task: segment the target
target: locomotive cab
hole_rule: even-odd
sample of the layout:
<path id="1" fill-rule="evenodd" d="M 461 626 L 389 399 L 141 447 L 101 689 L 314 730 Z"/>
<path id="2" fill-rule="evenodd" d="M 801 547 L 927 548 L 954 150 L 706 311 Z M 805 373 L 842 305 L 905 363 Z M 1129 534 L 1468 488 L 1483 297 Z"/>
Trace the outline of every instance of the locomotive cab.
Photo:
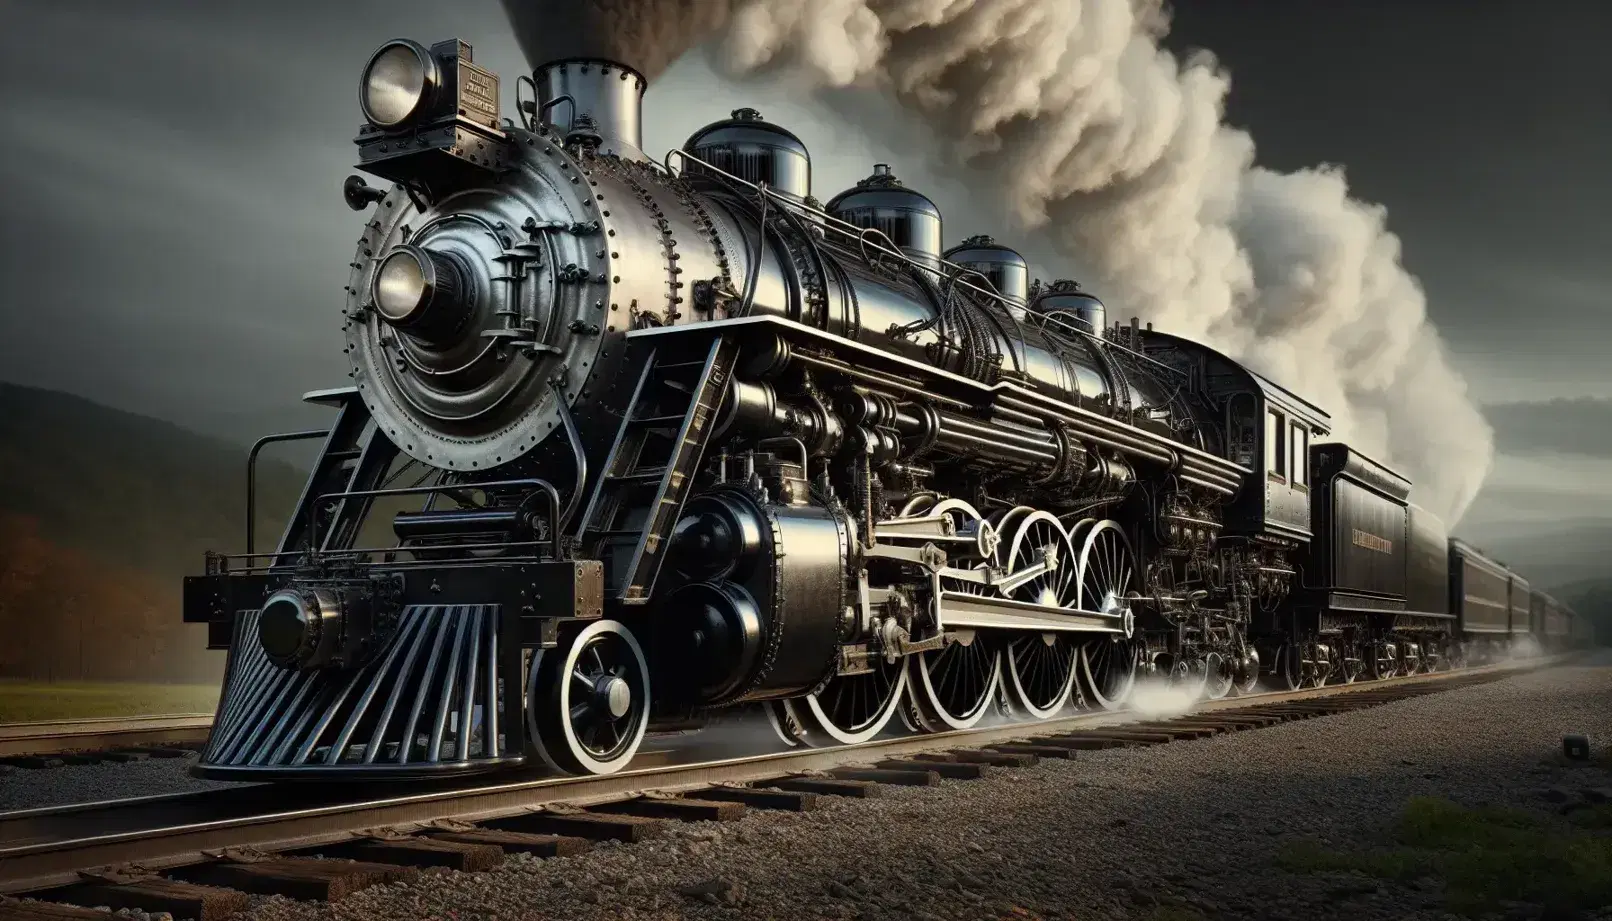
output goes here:
<path id="1" fill-rule="evenodd" d="M 1227 509 L 1227 531 L 1293 542 L 1307 542 L 1311 537 L 1311 445 L 1331 432 L 1331 416 L 1308 401 L 1207 346 L 1149 328 L 1139 334 L 1147 355 L 1189 374 L 1198 399 L 1192 404 L 1205 428 L 1224 432 L 1223 456 L 1250 472 L 1244 486 Z"/>

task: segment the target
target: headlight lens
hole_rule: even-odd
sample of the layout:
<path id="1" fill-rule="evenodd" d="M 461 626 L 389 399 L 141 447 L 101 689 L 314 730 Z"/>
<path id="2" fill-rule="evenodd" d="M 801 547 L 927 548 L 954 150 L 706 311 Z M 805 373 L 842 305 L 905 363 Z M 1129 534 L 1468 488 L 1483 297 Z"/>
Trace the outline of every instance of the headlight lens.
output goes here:
<path id="1" fill-rule="evenodd" d="M 427 49 L 412 41 L 396 40 L 383 45 L 371 58 L 365 69 L 361 85 L 361 106 L 366 117 L 380 128 L 394 128 L 403 124 L 419 112 L 440 81 L 436 62 Z"/>
<path id="2" fill-rule="evenodd" d="M 453 342 L 473 311 L 461 270 L 450 256 L 417 246 L 405 244 L 396 247 L 384 256 L 376 270 L 373 281 L 373 302 L 380 319 L 422 343 L 440 345 Z"/>
<path id="3" fill-rule="evenodd" d="M 408 321 L 419 311 L 428 294 L 429 281 L 426 274 L 427 269 L 412 247 L 399 247 L 386 257 L 376 274 L 374 304 L 383 318 L 395 324 Z"/>

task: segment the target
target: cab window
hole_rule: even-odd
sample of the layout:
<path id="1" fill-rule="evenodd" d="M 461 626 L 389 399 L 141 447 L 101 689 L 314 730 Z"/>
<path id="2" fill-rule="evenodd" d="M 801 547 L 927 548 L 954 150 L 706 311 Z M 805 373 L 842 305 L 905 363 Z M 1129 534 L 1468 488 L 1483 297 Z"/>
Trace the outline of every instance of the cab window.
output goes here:
<path id="1" fill-rule="evenodd" d="M 1289 439 L 1290 449 L 1290 462 L 1289 467 L 1292 484 L 1296 486 L 1308 484 L 1308 465 L 1307 461 L 1308 433 L 1302 424 L 1296 423 L 1291 426 Z"/>
<path id="2" fill-rule="evenodd" d="M 1286 473 L 1287 450 L 1286 443 L 1287 426 L 1283 414 L 1273 410 L 1267 410 L 1266 419 L 1266 462 L 1268 475 L 1278 478 L 1284 478 Z"/>

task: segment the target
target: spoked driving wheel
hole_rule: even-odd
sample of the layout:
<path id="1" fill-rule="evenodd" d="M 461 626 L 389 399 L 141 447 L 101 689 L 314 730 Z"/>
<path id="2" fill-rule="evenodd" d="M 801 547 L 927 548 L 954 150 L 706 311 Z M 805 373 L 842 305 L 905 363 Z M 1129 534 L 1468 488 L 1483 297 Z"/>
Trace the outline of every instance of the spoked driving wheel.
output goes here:
<path id="1" fill-rule="evenodd" d="M 1285 690 L 1297 690 L 1305 688 L 1318 688 L 1326 685 L 1331 675 L 1332 665 L 1328 648 L 1320 643 L 1288 641 L 1279 649 L 1273 671 L 1279 688 Z"/>
<path id="2" fill-rule="evenodd" d="M 931 732 L 972 728 L 988 713 L 1001 679 L 1001 658 L 998 652 L 998 642 L 983 631 L 961 631 L 958 641 L 949 643 L 941 650 L 920 653 L 909 657 L 908 691 L 913 703 L 913 716 L 918 728 Z"/>
<path id="3" fill-rule="evenodd" d="M 1234 681 L 1234 665 L 1229 657 L 1217 651 L 1210 651 L 1204 658 L 1206 677 L 1203 695 L 1209 699 L 1216 700 L 1226 697 L 1232 689 Z"/>
<path id="4" fill-rule="evenodd" d="M 1333 673 L 1341 684 L 1347 685 L 1356 682 L 1365 666 L 1360 654 L 1356 641 L 1339 639 L 1332 642 L 1331 646 L 1335 665 Z"/>
<path id="5" fill-rule="evenodd" d="M 986 631 L 965 630 L 941 649 L 908 656 L 907 692 L 911 704 L 908 721 L 912 728 L 933 732 L 973 727 L 988 713 L 1001 682 L 1000 639 Z M 976 548 L 982 566 L 995 566 L 1000 554 L 994 532 L 969 503 L 950 498 L 936 505 L 930 514 L 947 514 L 954 520 L 957 534 L 974 530 L 984 537 Z M 992 594 L 995 590 L 981 583 L 943 576 L 941 582 L 943 590 L 976 595 Z"/>
<path id="6" fill-rule="evenodd" d="M 858 744 L 870 740 L 886 727 L 897 710 L 907 686 L 907 674 L 904 662 L 889 663 L 881 656 L 871 662 L 871 671 L 859 674 L 839 675 L 831 679 L 819 692 L 799 698 L 773 702 L 775 725 L 786 740 L 815 747 Z"/>
<path id="7" fill-rule="evenodd" d="M 1041 510 L 1004 518 L 1004 523 L 1013 529 L 1008 545 L 1006 569 L 1011 575 L 1049 557 L 1055 568 L 1015 587 L 1009 594 L 1015 599 L 1054 607 L 1075 608 L 1079 604 L 1078 563 L 1070 537 L 1057 517 Z M 1061 632 L 1033 632 L 1014 635 L 1006 649 L 1007 688 L 1012 709 L 1038 719 L 1049 718 L 1066 704 L 1073 689 L 1078 648 L 1069 635 Z"/>
<path id="8" fill-rule="evenodd" d="M 1431 654 L 1431 642 L 1418 641 L 1408 644 L 1405 648 L 1404 661 L 1407 668 L 1407 673 L 1424 674 L 1431 672 L 1434 660 Z"/>
<path id="9" fill-rule="evenodd" d="M 1051 562 L 1052 568 L 1015 587 L 1007 594 L 1014 599 L 1052 607 L 1075 607 L 1079 601 L 1079 588 L 1077 576 L 1077 561 L 1068 535 L 1058 518 L 1044 511 L 1037 511 L 1017 519 L 1009 543 L 1007 558 L 1007 570 L 1011 575 L 1045 559 Z"/>
<path id="10" fill-rule="evenodd" d="M 1395 677 L 1400 674 L 1400 652 L 1397 644 L 1389 639 L 1370 643 L 1367 654 L 1367 673 L 1372 680 L 1383 680 Z"/>
<path id="11" fill-rule="evenodd" d="M 1011 707 L 1038 719 L 1050 718 L 1068 702 L 1074 686 L 1078 648 L 1065 633 L 1026 633 L 1015 637 L 1009 642 L 1006 654 Z"/>
<path id="12" fill-rule="evenodd" d="M 1079 659 L 1079 674 L 1085 696 L 1104 709 L 1115 709 L 1123 704 L 1134 686 L 1139 656 L 1139 644 L 1134 640 L 1135 626 L 1131 603 L 1136 572 L 1128 539 L 1118 524 L 1110 519 L 1086 527 L 1076 569 L 1079 608 L 1116 616 L 1121 632 L 1087 641 L 1081 645 Z"/>
<path id="13" fill-rule="evenodd" d="M 574 774 L 609 774 L 623 769 L 637 751 L 647 728 L 650 699 L 647 666 L 639 645 L 625 625 L 613 620 L 596 620 L 550 650 L 538 649 L 531 664 L 527 696 L 527 728 L 537 752 L 552 769 Z"/>

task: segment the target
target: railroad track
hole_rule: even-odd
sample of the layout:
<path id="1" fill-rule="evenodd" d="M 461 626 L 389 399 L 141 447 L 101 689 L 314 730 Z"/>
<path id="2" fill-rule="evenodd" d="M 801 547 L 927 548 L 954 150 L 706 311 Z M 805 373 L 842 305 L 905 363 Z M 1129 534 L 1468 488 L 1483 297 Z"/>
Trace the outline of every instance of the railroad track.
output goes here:
<path id="1" fill-rule="evenodd" d="M 812 810 L 823 796 L 874 798 L 890 785 L 935 785 L 944 778 L 966 781 L 1092 750 L 1166 744 L 1339 713 L 1502 678 L 1546 663 L 1506 665 L 1343 686 L 1261 694 L 1203 703 L 1187 714 L 1155 719 L 1135 714 L 1082 714 L 1048 721 L 883 739 L 856 747 L 801 750 L 681 763 L 665 752 L 616 775 L 459 781 L 412 785 L 393 795 L 374 797 L 372 787 L 246 787 L 0 813 L 0 893 L 28 896 L 30 902 L 0 896 L 0 921 L 108 918 L 88 905 L 138 909 L 207 921 L 244 909 L 248 892 L 304 899 L 335 899 L 371 885 L 408 878 L 428 867 L 471 872 L 493 868 L 511 851 L 556 858 L 580 852 L 599 841 L 641 842 L 675 821 L 733 821 L 750 809 Z"/>
<path id="2" fill-rule="evenodd" d="M 64 720 L 0 724 L 0 764 L 26 768 L 47 768 L 70 764 L 137 761 L 150 757 L 177 757 L 187 754 L 205 742 L 212 723 L 211 714 L 180 714 L 174 715 Z"/>

